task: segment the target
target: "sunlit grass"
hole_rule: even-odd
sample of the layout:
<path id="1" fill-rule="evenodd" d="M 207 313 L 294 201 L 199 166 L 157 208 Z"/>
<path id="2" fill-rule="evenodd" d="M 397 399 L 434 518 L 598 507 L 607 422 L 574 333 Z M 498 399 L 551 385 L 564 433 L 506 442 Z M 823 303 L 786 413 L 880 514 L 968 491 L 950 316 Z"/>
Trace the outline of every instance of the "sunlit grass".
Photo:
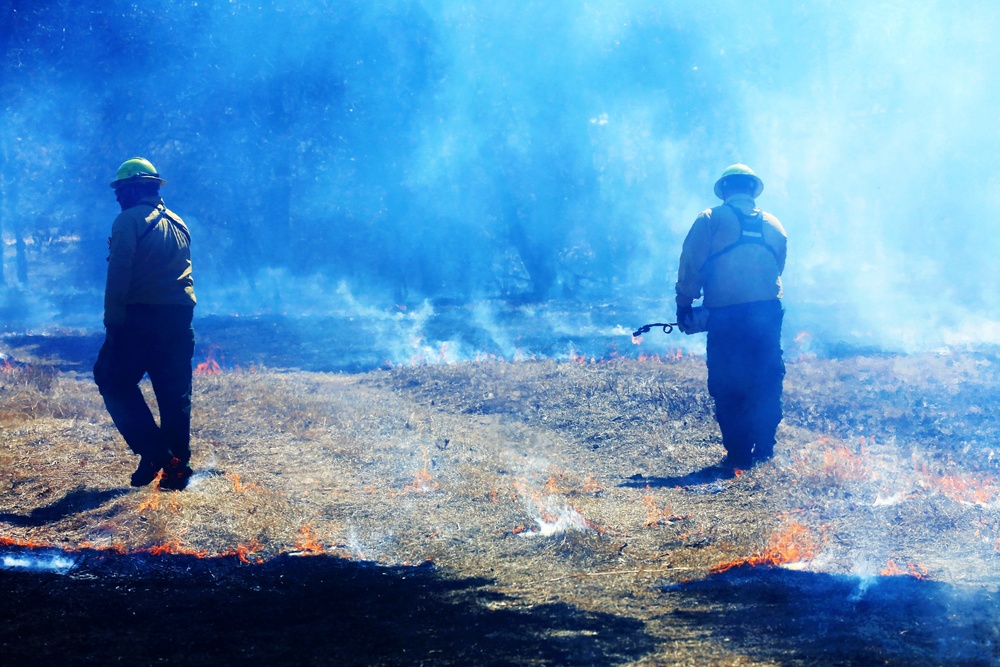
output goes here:
<path id="1" fill-rule="evenodd" d="M 126 487 L 134 460 L 115 430 L 88 375 L 60 374 L 26 365 L 7 369 L 0 378 L 4 409 L 0 456 L 1 535 L 14 542 L 207 555 L 237 554 L 250 564 L 284 553 L 324 554 L 391 564 L 415 564 L 430 560 L 460 576 L 488 576 L 502 590 L 536 602 L 558 597 L 585 608 L 646 617 L 660 613 L 656 586 L 710 576 L 735 565 L 774 565 L 842 574 L 919 573 L 921 578 L 994 584 L 999 578 L 1000 513 L 993 413 L 976 405 L 997 392 L 1000 376 L 990 358 L 971 354 L 952 357 L 791 361 L 786 382 L 786 415 L 775 460 L 731 479 L 690 477 L 724 455 L 706 391 L 703 360 L 689 357 L 663 362 L 482 362 L 397 368 L 358 375 L 287 372 L 264 368 L 195 376 L 193 443 L 196 478 L 181 494 Z M 807 548 L 786 538 L 792 528 L 807 539 Z"/>

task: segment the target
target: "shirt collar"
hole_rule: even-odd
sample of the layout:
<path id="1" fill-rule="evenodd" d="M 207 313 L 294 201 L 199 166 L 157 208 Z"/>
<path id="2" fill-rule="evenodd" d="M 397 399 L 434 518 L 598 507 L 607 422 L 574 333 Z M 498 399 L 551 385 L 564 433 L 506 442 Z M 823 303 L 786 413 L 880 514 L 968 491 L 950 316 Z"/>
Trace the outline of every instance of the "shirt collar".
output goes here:
<path id="1" fill-rule="evenodd" d="M 743 193 L 739 193 L 732 195 L 724 201 L 724 205 L 732 206 L 739 209 L 745 213 L 749 213 L 756 209 L 755 200 L 749 194 Z"/>

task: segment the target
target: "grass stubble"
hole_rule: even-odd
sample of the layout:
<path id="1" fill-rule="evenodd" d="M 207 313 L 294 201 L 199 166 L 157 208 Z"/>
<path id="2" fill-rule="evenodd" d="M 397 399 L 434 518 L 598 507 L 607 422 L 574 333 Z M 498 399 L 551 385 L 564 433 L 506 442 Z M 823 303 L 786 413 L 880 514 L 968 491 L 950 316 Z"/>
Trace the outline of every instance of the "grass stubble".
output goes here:
<path id="1" fill-rule="evenodd" d="M 394 368 L 353 375 L 258 369 L 195 376 L 193 429 L 195 481 L 182 493 L 126 489 L 134 460 L 111 424 L 89 375 L 54 371 L 43 363 L 8 365 L 0 375 L 0 535 L 13 542 L 134 552 L 151 549 L 205 555 L 237 554 L 250 565 L 284 554 L 320 553 L 390 565 L 432 564 L 452 577 L 485 577 L 504 598 L 484 598 L 483 605 L 529 606 L 559 602 L 584 610 L 638 619 L 659 643 L 635 664 L 778 664 L 773 653 L 744 650 L 760 639 L 734 643 L 687 617 L 720 605 L 686 596 L 684 587 L 720 577 L 728 567 L 784 561 L 803 571 L 863 578 L 895 575 L 995 593 L 1000 579 L 1000 489 L 995 402 L 1000 390 L 998 357 L 980 350 L 911 356 L 789 360 L 785 412 L 775 459 L 731 479 L 695 475 L 724 455 L 705 385 L 704 359 L 694 357 L 594 362 L 498 361 Z M 962 636 L 988 656 L 999 639 L 988 617 Z M 938 647 L 904 654 L 933 661 L 949 650 Z M 809 659 L 786 652 L 788 664 L 809 664 Z M 802 612 L 788 602 L 790 620 Z"/>

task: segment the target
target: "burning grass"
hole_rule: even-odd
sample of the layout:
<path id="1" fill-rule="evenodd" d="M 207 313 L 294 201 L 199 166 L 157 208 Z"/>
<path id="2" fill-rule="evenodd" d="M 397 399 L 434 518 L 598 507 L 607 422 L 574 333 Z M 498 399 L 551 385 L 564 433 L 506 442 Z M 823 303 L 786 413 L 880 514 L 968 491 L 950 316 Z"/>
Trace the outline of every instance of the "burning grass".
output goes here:
<path id="1" fill-rule="evenodd" d="M 481 362 L 396 368 L 351 375 L 266 369 L 230 370 L 209 362 L 195 380 L 194 460 L 197 476 L 182 494 L 126 487 L 134 462 L 109 421 L 89 376 L 10 361 L 0 371 L 0 499 L 0 534 L 11 559 L 68 557 L 74 564 L 65 574 L 43 573 L 47 595 L 56 601 L 60 587 L 99 603 L 101 581 L 112 591 L 125 558 L 170 564 L 173 574 L 251 601 L 254 585 L 278 596 L 283 568 L 325 582 L 366 578 L 373 563 L 397 584 L 377 590 L 389 597 L 411 575 L 424 582 L 445 627 L 421 636 L 407 630 L 411 653 L 378 653 L 378 664 L 464 663 L 523 664 L 831 664 L 812 628 L 795 625 L 802 609 L 837 626 L 845 604 L 864 617 L 866 597 L 880 579 L 926 582 L 925 588 L 897 582 L 900 605 L 921 604 L 933 584 L 930 622 L 940 625 L 938 635 L 907 644 L 889 633 L 916 632 L 909 616 L 881 620 L 886 634 L 859 625 L 839 663 L 939 664 L 950 641 L 967 665 L 996 661 L 1000 534 L 995 417 L 988 404 L 1000 386 L 997 358 L 981 351 L 943 356 L 793 361 L 786 380 L 787 412 L 774 461 L 725 479 L 709 469 L 723 454 L 706 393 L 703 360 L 680 355 L 639 360 Z M 7 621 L 34 650 L 54 637 L 35 636 L 46 620 L 40 603 L 36 625 L 27 617 Z M 521 651 L 497 648 L 495 640 L 535 622 L 537 639 Z M 772 625 L 750 632 L 734 618 L 762 604 Z M 364 664 L 374 649 L 356 630 L 355 653 L 339 654 L 341 664 Z M 16 563 L 0 573 L 7 591 L 25 590 L 24 575 Z M 476 621 L 474 632 L 461 638 L 458 610 Z M 832 590 L 840 607 L 824 613 L 821 598 Z M 390 608 L 356 602 L 373 619 Z M 149 577 L 136 569 L 131 575 L 143 591 Z M 310 556 L 314 565 L 299 569 L 293 556 Z M 322 583 L 331 597 L 347 594 L 332 583 Z M 603 636 L 600 627 L 618 627 L 617 639 Z M 797 569 L 795 580 L 766 574 Z M 953 620 L 969 604 L 970 622 Z M 412 627 L 429 627 L 413 610 Z M 565 647 L 547 657 L 541 646 Z M 739 603 L 726 596 L 739 586 Z"/>

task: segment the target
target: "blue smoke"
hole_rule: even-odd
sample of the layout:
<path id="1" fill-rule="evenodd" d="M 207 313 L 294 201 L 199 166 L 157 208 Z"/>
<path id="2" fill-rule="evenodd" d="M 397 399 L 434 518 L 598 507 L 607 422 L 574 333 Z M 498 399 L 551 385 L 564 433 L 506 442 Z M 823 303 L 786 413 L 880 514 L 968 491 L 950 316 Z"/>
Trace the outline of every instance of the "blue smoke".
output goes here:
<path id="1" fill-rule="evenodd" d="M 711 185 L 725 166 L 738 160 L 751 165 L 766 183 L 759 204 L 782 219 L 791 238 L 785 282 L 789 329 L 809 331 L 815 340 L 904 349 L 1000 341 L 995 193 L 1000 183 L 991 162 L 1000 139 L 992 118 L 1000 93 L 995 71 L 1000 8 L 993 3 L 775 2 L 757 8 L 735 0 L 704 2 L 571 2 L 463 3 L 451 1 L 339 2 L 52 2 L 0 1 L 3 117 L 0 126 L 0 216 L 4 245 L 4 311 L 10 321 L 99 321 L 105 239 L 116 208 L 108 184 L 118 163 L 134 154 L 149 157 L 169 182 L 163 197 L 193 226 L 199 313 L 331 313 L 361 300 L 379 309 L 400 303 L 541 302 L 634 303 L 653 320 L 670 314 L 680 242 L 697 213 L 715 202 Z"/>

